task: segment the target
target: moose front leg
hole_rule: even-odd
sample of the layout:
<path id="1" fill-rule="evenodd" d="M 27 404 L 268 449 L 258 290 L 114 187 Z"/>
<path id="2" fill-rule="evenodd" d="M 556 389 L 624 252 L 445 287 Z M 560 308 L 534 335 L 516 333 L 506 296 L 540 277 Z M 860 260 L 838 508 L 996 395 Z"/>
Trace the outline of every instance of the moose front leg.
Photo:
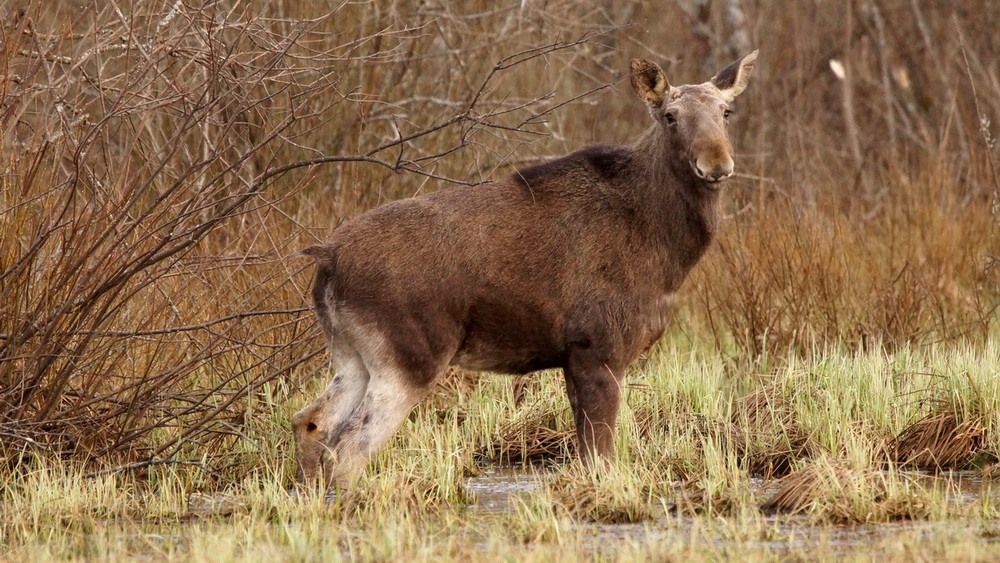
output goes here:
<path id="1" fill-rule="evenodd" d="M 570 354 L 570 359 L 564 373 L 566 379 L 567 391 L 575 419 L 578 449 L 583 465 L 593 467 L 599 458 L 610 462 L 615 452 L 615 430 L 621 395 L 621 374 L 624 370 L 610 368 L 607 362 L 596 360 L 588 349 Z"/>

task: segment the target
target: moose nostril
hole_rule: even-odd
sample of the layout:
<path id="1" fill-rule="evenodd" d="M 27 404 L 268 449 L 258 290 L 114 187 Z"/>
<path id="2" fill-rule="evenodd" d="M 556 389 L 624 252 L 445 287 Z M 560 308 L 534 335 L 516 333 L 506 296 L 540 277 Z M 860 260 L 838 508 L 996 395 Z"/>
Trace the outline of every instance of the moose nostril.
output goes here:
<path id="1" fill-rule="evenodd" d="M 732 165 L 728 163 L 719 165 L 712 165 L 701 162 L 696 162 L 693 167 L 696 173 L 699 177 L 709 181 L 714 182 L 727 178 L 732 175 L 733 171 Z"/>
<path id="2" fill-rule="evenodd" d="M 733 164 L 731 161 L 714 164 L 707 164 L 704 166 L 697 166 L 699 172 L 702 177 L 713 182 L 722 180 L 731 176 L 734 170 Z"/>

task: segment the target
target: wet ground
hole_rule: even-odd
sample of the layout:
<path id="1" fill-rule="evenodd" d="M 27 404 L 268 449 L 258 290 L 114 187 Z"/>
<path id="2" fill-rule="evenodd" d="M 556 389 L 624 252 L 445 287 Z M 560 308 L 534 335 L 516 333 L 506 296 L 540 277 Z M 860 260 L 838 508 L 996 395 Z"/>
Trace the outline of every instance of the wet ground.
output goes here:
<path id="1" fill-rule="evenodd" d="M 873 546 L 903 535 L 929 536 L 946 534 L 975 527 L 982 542 L 1000 542 L 1000 521 L 970 521 L 962 520 L 928 521 L 909 521 L 873 524 L 843 525 L 818 525 L 806 516 L 762 515 L 761 520 L 765 532 L 757 537 L 734 537 L 725 533 L 710 534 L 704 539 L 720 548 L 738 542 L 744 550 L 759 550 L 763 553 L 807 552 L 817 546 L 824 545 L 842 554 L 878 558 L 879 552 Z M 496 514 L 513 512 L 518 495 L 526 495 L 543 487 L 550 475 L 543 470 L 527 471 L 522 468 L 487 469 L 480 475 L 469 478 L 466 482 L 466 489 L 475 495 L 475 503 L 470 508 L 481 513 Z M 695 527 L 708 532 L 698 521 L 698 517 L 665 516 L 651 521 L 632 524 L 588 524 L 587 528 L 592 538 L 587 548 L 597 552 L 609 549 L 625 541 L 646 539 L 652 534 L 663 542 L 683 535 L 689 539 L 696 532 Z M 935 475 L 919 473 L 913 474 L 922 485 L 947 492 L 952 502 L 972 505 L 991 493 L 991 481 L 986 481 L 976 472 L 947 472 Z M 767 498 L 775 489 L 774 481 L 755 479 L 752 484 L 760 498 Z"/>

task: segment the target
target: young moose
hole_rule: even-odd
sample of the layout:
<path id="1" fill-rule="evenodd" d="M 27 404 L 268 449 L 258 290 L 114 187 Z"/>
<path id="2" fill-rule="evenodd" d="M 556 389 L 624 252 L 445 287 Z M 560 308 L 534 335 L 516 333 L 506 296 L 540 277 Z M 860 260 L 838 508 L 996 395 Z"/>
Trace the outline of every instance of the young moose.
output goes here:
<path id="1" fill-rule="evenodd" d="M 648 108 L 654 124 L 632 146 L 594 146 L 521 171 L 502 181 L 474 187 L 456 187 L 383 205 L 339 227 L 330 242 L 304 250 L 318 263 L 312 297 L 336 370 L 327 390 L 292 418 L 301 480 L 334 486 L 350 484 L 449 365 L 516 374 L 561 367 L 575 422 L 580 455 L 585 465 L 612 454 L 624 369 L 663 334 L 674 293 L 710 243 L 718 224 L 720 188 L 735 169 L 727 129 L 731 102 L 745 89 L 757 56 L 756 50 L 723 69 L 707 83 L 672 87 L 657 64 L 637 58 L 631 62 L 631 85 Z"/>

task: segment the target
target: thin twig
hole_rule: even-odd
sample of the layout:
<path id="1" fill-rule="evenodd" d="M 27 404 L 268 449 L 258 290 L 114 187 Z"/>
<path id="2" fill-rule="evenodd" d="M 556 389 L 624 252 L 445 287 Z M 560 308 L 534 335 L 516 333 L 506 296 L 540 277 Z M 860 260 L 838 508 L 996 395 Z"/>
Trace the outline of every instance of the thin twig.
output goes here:
<path id="1" fill-rule="evenodd" d="M 171 334 L 201 330 L 205 330 L 219 324 L 252 317 L 271 315 L 295 315 L 312 310 L 309 306 L 291 309 L 256 311 L 252 311 L 236 313 L 220 318 L 197 324 L 142 331 L 107 331 L 93 332 L 81 331 L 73 334 L 93 334 L 103 337 L 140 337 Z"/>
<path id="2" fill-rule="evenodd" d="M 191 460 L 178 460 L 170 458 L 162 459 L 151 459 L 86 473 L 80 476 L 84 479 L 90 479 L 109 474 L 162 465 L 183 465 L 203 467 L 203 462 Z"/>

